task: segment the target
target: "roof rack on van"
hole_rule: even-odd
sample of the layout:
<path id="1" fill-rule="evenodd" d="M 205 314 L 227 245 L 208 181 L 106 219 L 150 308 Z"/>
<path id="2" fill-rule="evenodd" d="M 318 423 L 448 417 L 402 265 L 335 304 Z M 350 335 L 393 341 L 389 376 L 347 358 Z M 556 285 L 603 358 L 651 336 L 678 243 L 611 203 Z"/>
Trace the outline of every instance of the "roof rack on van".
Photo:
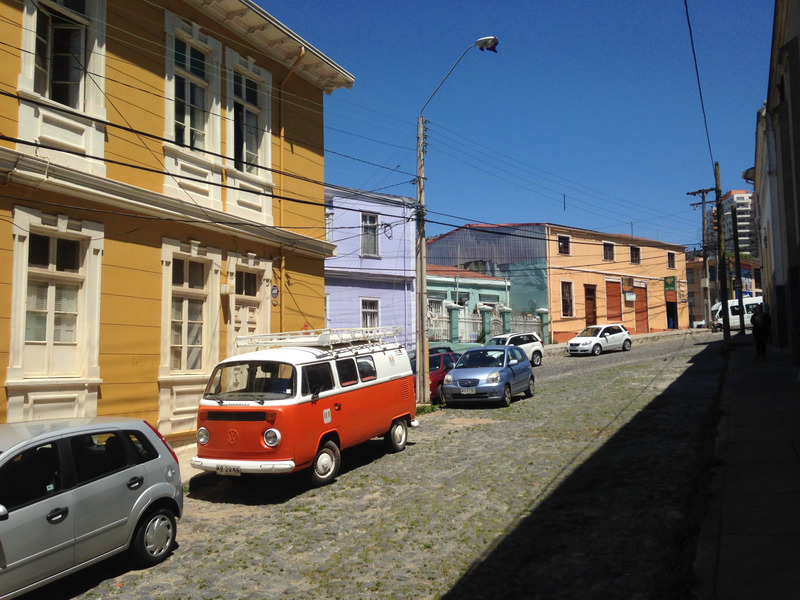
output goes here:
<path id="1" fill-rule="evenodd" d="M 402 333 L 402 328 L 398 326 L 385 326 L 387 327 L 321 329 L 238 336 L 235 341 L 235 346 L 278 347 L 293 346 L 314 347 L 331 347 L 362 342 L 373 343 L 388 337 L 395 337 Z"/>

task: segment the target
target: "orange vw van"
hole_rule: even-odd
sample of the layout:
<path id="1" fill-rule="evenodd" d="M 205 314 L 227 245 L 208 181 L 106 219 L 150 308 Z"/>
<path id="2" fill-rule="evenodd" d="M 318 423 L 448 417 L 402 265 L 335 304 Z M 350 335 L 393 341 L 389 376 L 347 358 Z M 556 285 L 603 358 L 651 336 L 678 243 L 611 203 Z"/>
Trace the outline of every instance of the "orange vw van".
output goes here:
<path id="1" fill-rule="evenodd" d="M 213 371 L 198 408 L 197 455 L 190 462 L 193 467 L 226 475 L 238 476 L 244 473 L 285 473 L 308 468 L 313 485 L 330 484 L 340 469 L 340 450 L 382 436 L 391 452 L 405 449 L 409 427 L 417 426 L 412 372 L 407 352 L 396 340 L 400 327 L 385 328 L 331 329 L 243 336 L 237 339 L 237 346 L 254 347 L 259 349 L 224 359 Z"/>

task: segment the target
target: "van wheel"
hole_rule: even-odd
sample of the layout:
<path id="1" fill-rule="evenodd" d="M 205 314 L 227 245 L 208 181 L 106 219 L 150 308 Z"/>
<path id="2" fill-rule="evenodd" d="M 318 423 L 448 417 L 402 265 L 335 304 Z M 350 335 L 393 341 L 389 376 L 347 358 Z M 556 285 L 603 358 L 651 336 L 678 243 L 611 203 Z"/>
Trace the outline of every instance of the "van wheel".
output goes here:
<path id="1" fill-rule="evenodd" d="M 405 449 L 407 441 L 407 424 L 405 419 L 397 419 L 392 424 L 389 430 L 384 437 L 384 440 L 390 452 L 399 452 Z"/>
<path id="2" fill-rule="evenodd" d="M 632 345 L 631 340 L 627 340 L 627 338 L 623 343 L 622 350 L 625 351 L 630 351 Z"/>
<path id="3" fill-rule="evenodd" d="M 172 511 L 167 508 L 161 508 L 145 514 L 139 522 L 135 531 L 131 544 L 130 551 L 134 560 L 140 565 L 148 567 L 156 565 L 166 559 L 173 547 L 176 537 L 176 520 Z"/>
<path id="4" fill-rule="evenodd" d="M 592 355 L 597 356 L 598 356 L 602 353 L 602 349 L 600 345 L 596 344 L 592 349 Z"/>
<path id="5" fill-rule="evenodd" d="M 341 457 L 339 449 L 336 443 L 331 440 L 327 440 L 319 449 L 313 460 L 309 473 L 311 484 L 317 487 L 329 484 L 334 480 L 339 471 L 341 461 Z"/>

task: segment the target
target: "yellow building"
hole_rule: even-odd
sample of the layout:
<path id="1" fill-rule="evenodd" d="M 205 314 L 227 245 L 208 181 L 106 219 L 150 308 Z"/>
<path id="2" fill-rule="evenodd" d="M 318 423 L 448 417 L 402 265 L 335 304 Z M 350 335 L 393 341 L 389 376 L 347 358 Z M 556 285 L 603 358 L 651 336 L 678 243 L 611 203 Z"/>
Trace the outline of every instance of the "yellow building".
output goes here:
<path id="1" fill-rule="evenodd" d="M 353 76 L 249 0 L 0 0 L 0 39 L 4 40 L 0 85 L 0 354 L 7 367 L 0 399 L 0 423 L 60 416 L 131 415 L 146 419 L 174 438 L 193 431 L 197 403 L 211 369 L 219 359 L 233 353 L 236 334 L 323 327 L 324 311 L 324 259 L 335 251 L 324 235 L 323 94 L 352 86 Z"/>
<path id="2" fill-rule="evenodd" d="M 653 240 L 617 234 L 611 234 L 554 225 L 547 225 L 547 253 L 550 335 L 550 342 L 565 342 L 586 326 L 598 323 L 622 323 L 634 334 L 656 332 L 671 329 L 688 328 L 689 320 L 686 274 L 685 247 Z"/>

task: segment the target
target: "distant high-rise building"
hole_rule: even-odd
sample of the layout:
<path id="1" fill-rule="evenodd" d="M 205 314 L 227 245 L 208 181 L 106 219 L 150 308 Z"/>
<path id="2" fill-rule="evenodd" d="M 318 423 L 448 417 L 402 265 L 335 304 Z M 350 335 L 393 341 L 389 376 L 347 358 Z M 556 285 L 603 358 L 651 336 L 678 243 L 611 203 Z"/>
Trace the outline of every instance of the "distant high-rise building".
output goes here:
<path id="1" fill-rule="evenodd" d="M 721 198 L 722 212 L 721 218 L 718 218 L 716 206 L 712 205 L 706 212 L 704 225 L 706 229 L 710 254 L 715 255 L 717 249 L 716 238 L 720 230 L 724 233 L 725 252 L 732 255 L 734 251 L 733 222 L 732 211 L 735 207 L 736 213 L 740 255 L 748 255 L 755 258 L 759 256 L 757 231 L 753 206 L 753 192 L 741 190 L 731 190 Z"/>

